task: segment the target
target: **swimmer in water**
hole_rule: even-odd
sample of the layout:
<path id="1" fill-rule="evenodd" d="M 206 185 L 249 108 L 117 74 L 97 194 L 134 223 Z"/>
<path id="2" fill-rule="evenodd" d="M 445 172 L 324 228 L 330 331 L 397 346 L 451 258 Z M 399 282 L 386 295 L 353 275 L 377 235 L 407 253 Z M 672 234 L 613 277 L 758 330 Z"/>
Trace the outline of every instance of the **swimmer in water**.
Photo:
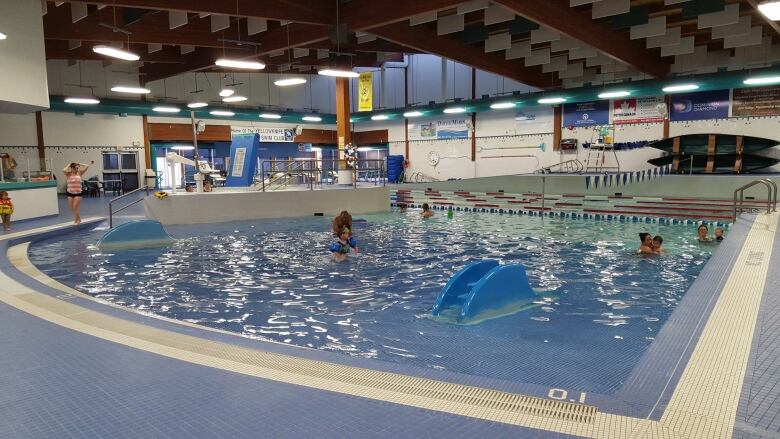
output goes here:
<path id="1" fill-rule="evenodd" d="M 423 203 L 422 208 L 423 209 L 422 216 L 424 218 L 429 218 L 433 216 L 434 214 L 430 209 L 428 203 Z"/>
<path id="2" fill-rule="evenodd" d="M 655 254 L 660 254 L 664 252 L 663 247 L 662 249 L 663 240 L 662 236 L 658 235 L 657 235 L 653 238 L 652 245 L 652 249 Z"/>
<path id="3" fill-rule="evenodd" d="M 698 235 L 697 238 L 699 242 L 706 243 L 712 242 L 712 238 L 708 235 L 708 226 L 704 224 L 702 224 L 698 227 L 697 231 Z"/>
<path id="4" fill-rule="evenodd" d="M 352 216 L 346 210 L 342 210 L 339 215 L 335 217 L 332 223 L 332 230 L 333 236 L 339 236 L 342 230 L 346 227 L 352 230 Z"/>
<path id="5" fill-rule="evenodd" d="M 344 227 L 338 237 L 338 240 L 330 245 L 329 249 L 337 262 L 341 262 L 346 260 L 349 253 L 354 249 L 355 253 L 359 252 L 357 245 L 356 239 L 351 236 L 351 232 L 348 227 Z"/>
<path id="6" fill-rule="evenodd" d="M 719 227 L 715 229 L 715 239 L 718 243 L 719 242 L 723 241 L 724 237 L 724 232 L 723 228 Z"/>
<path id="7" fill-rule="evenodd" d="M 652 247 L 653 243 L 653 236 L 649 233 L 644 232 L 639 234 L 640 239 L 641 243 L 640 247 L 637 251 L 638 254 L 653 254 L 654 252 Z"/>

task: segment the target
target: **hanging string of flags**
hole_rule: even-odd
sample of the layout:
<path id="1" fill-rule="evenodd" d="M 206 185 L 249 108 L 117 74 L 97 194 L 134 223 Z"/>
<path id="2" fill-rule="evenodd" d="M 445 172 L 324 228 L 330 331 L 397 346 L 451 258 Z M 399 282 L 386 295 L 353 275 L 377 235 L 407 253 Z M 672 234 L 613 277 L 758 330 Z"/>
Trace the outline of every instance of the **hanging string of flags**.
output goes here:
<path id="1" fill-rule="evenodd" d="M 595 189 L 601 188 L 627 186 L 628 185 L 662 177 L 671 174 L 672 164 L 641 171 L 624 172 L 611 174 L 584 176 L 586 191 L 592 187 Z"/>

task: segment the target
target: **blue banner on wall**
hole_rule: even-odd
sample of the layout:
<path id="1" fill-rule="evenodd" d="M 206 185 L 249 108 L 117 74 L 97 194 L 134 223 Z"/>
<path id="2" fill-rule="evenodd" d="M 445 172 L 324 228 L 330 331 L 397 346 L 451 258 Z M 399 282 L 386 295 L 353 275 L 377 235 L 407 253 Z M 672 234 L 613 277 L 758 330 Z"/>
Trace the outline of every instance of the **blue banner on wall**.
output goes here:
<path id="1" fill-rule="evenodd" d="M 609 124 L 609 117 L 610 101 L 605 100 L 597 101 L 564 104 L 563 111 L 563 125 L 567 127 L 584 127 L 601 125 L 605 125 Z"/>
<path id="2" fill-rule="evenodd" d="M 252 184 L 257 163 L 257 159 L 259 147 L 259 134 L 250 134 L 233 136 L 230 154 L 231 160 L 230 167 L 225 186 L 230 187 L 246 187 Z"/>
<path id="3" fill-rule="evenodd" d="M 671 95 L 670 121 L 684 121 L 714 119 L 727 118 L 729 114 L 730 94 L 730 90 L 716 90 L 710 91 Z"/>

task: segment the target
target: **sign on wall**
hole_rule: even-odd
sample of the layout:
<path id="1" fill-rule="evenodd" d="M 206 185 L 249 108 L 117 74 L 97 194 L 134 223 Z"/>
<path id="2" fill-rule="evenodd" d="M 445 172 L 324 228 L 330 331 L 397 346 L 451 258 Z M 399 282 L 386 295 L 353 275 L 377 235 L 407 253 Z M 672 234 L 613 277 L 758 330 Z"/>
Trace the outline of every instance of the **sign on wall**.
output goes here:
<path id="1" fill-rule="evenodd" d="M 295 130 L 291 128 L 256 127 L 235 127 L 231 126 L 231 135 L 233 136 L 251 134 L 258 134 L 260 138 L 260 142 L 294 142 L 295 134 Z"/>
<path id="2" fill-rule="evenodd" d="M 518 109 L 515 113 L 514 117 L 516 134 L 530 134 L 542 132 L 553 132 L 554 111 L 552 107 L 548 106 L 540 106 L 538 107 L 531 107 Z"/>
<path id="3" fill-rule="evenodd" d="M 358 81 L 358 111 L 373 111 L 372 98 L 372 93 L 373 89 L 372 80 L 373 76 L 372 72 L 364 72 L 360 74 Z"/>
<path id="4" fill-rule="evenodd" d="M 469 138 L 469 129 L 466 123 L 466 119 L 447 119 L 445 120 L 432 120 L 409 125 L 409 136 L 410 140 L 454 139 Z"/>
<path id="5" fill-rule="evenodd" d="M 609 124 L 609 101 L 592 101 L 587 102 L 564 104 L 563 111 L 563 125 L 567 127 L 585 127 Z"/>
<path id="6" fill-rule="evenodd" d="M 665 111 L 661 112 L 658 107 L 664 103 L 664 98 L 661 96 L 646 97 L 626 99 L 617 99 L 612 102 L 612 118 L 613 124 L 624 124 L 645 123 L 662 122 Z"/>
<path id="7" fill-rule="evenodd" d="M 780 115 L 780 87 L 775 86 L 771 87 L 765 87 L 734 89 L 732 103 L 732 116 L 737 117 L 760 116 L 775 116 Z"/>
<path id="8" fill-rule="evenodd" d="M 729 114 L 730 94 L 730 90 L 717 90 L 701 92 L 671 95 L 670 116 L 670 121 L 685 121 L 727 118 Z"/>

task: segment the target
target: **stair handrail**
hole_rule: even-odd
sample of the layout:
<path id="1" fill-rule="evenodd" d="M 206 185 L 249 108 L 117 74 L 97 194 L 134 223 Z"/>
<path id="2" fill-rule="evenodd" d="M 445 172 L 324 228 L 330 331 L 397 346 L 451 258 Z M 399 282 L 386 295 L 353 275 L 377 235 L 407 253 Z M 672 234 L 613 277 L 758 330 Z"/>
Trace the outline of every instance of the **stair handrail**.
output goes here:
<path id="1" fill-rule="evenodd" d="M 776 211 L 777 199 L 777 185 L 769 179 L 759 179 L 753 181 L 738 188 L 734 191 L 733 204 L 733 220 L 736 221 L 738 213 L 742 212 L 744 208 L 744 191 L 754 186 L 761 184 L 767 188 L 767 198 L 766 202 L 767 208 L 766 214 Z"/>
<path id="2" fill-rule="evenodd" d="M 113 214 L 118 213 L 140 202 L 144 199 L 143 197 L 136 200 L 128 204 L 121 207 L 114 212 L 113 203 L 143 190 L 145 191 L 148 196 L 150 188 L 147 186 L 143 186 L 136 189 L 116 197 L 112 198 L 109 202 L 109 228 L 112 229 L 113 227 Z"/>

